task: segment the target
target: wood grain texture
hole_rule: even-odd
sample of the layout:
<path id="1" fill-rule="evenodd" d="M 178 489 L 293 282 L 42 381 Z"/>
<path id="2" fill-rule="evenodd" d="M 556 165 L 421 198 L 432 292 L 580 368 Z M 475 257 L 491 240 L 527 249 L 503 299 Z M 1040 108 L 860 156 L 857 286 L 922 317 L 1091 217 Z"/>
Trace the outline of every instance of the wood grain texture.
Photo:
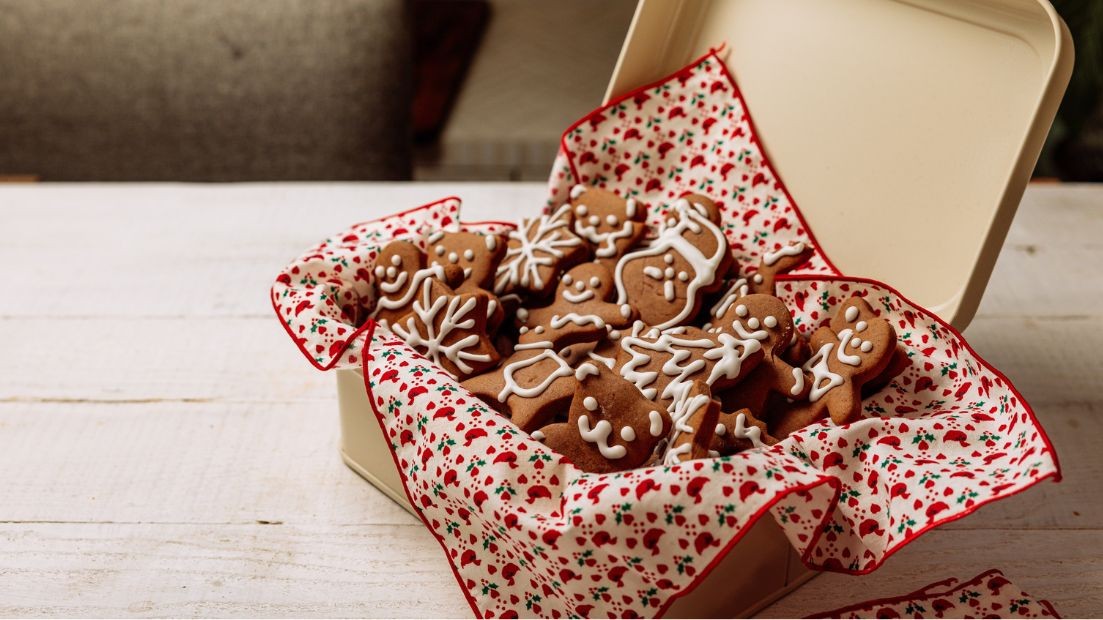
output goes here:
<path id="1" fill-rule="evenodd" d="M 272 277 L 294 254 L 349 224 L 452 194 L 464 196 L 467 219 L 510 219 L 539 209 L 545 193 L 541 184 L 292 185 L 7 186 L 0 188 L 0 264 L 9 265 L 0 299 L 0 457 L 0 615 L 128 616 L 450 616 L 470 614 L 436 543 L 420 524 L 341 464 L 333 377 L 311 370 L 274 322 L 266 295 Z M 822 576 L 763 612 L 771 616 L 801 615 L 879 596 L 901 594 L 947 576 L 967 577 L 994 566 L 1035 596 L 1051 599 L 1065 615 L 1096 615 L 1103 607 L 1103 463 L 1096 454 L 1103 431 L 1103 280 L 1096 275 L 1103 258 L 1103 188 L 1030 187 L 976 318 L 965 334 L 978 353 L 1008 375 L 1034 407 L 1058 451 L 1066 479 L 1060 484 L 1046 483 L 926 534 L 868 577 Z"/>

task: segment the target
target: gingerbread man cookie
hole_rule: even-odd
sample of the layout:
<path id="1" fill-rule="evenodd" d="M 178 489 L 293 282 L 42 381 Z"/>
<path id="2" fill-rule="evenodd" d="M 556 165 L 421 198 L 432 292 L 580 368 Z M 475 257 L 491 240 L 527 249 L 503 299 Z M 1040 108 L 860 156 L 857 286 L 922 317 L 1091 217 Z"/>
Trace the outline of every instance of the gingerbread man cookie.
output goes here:
<path id="1" fill-rule="evenodd" d="M 531 219 L 525 219 L 519 228 L 509 233 L 506 254 L 496 270 L 494 292 L 499 296 L 517 291 L 526 291 L 538 295 L 547 294 L 554 286 L 559 272 L 585 259 L 590 247 L 572 232 L 573 212 L 569 203 L 561 206 L 550 214 Z"/>
<path id="2" fill-rule="evenodd" d="M 423 354 L 452 375 L 461 379 L 480 373 L 494 366 L 500 358 L 486 330 L 488 296 L 483 293 L 456 294 L 443 283 L 433 278 L 425 278 L 411 308 L 411 313 L 391 324 L 390 329 L 409 345 Z"/>
<path id="3" fill-rule="evenodd" d="M 752 292 L 776 295 L 775 280 L 778 275 L 790 271 L 808 261 L 814 253 L 814 249 L 806 243 L 800 242 L 792 242 L 774 251 L 764 253 L 756 271 L 749 279 Z"/>
<path id="4" fill-rule="evenodd" d="M 745 380 L 725 393 L 722 400 L 726 408 L 745 408 L 761 419 L 765 414 L 767 398 L 772 392 L 793 400 L 803 400 L 811 388 L 809 378 L 801 368 L 790 365 L 783 357 L 783 352 L 789 347 L 793 337 L 794 327 L 790 312 L 782 300 L 771 295 L 751 294 L 738 298 L 716 321 L 710 331 L 729 333 L 743 339 L 752 339 L 759 342 L 763 351 L 763 360 Z"/>
<path id="5" fill-rule="evenodd" d="M 550 341 L 557 350 L 564 346 L 580 342 L 597 342 L 611 329 L 627 328 L 633 324 L 637 316 L 635 311 L 629 304 L 617 304 L 610 301 L 616 293 L 612 276 L 606 268 L 597 263 L 586 263 L 575 267 L 561 277 L 552 305 L 543 308 L 518 310 L 517 315 L 521 325 L 518 342 L 523 344 L 541 341 Z"/>
<path id="6" fill-rule="evenodd" d="M 673 204 L 655 239 L 644 248 L 625 254 L 617 264 L 614 274 L 618 292 L 618 303 L 633 302 L 645 323 L 659 329 L 686 324 L 698 314 L 704 296 L 722 286 L 723 278 L 733 261 L 727 239 L 719 227 L 719 212 L 711 201 L 698 196 L 680 199 Z"/>
<path id="7" fill-rule="evenodd" d="M 812 334 L 811 345 L 815 353 L 803 368 L 813 376 L 807 402 L 799 402 L 779 417 L 775 434 L 780 438 L 827 416 L 836 424 L 844 424 L 857 419 L 860 414 L 862 385 L 881 374 L 890 362 L 897 346 L 896 334 L 891 324 L 878 316 L 865 300 L 859 297 L 852 297 L 839 307 L 829 326 L 820 328 Z"/>
<path id="8" fill-rule="evenodd" d="M 681 327 L 662 331 L 646 328 L 639 320 L 629 333 L 620 334 L 617 364 L 619 362 L 621 375 L 631 381 L 646 397 L 668 407 L 687 385 L 700 379 L 716 392 L 734 385 L 745 378 L 763 359 L 762 345 L 754 338 L 743 339 L 727 333 L 710 333 L 695 327 Z"/>
<path id="9" fill-rule="evenodd" d="M 567 421 L 546 426 L 532 435 L 585 471 L 596 473 L 605 473 L 628 470 L 645 464 L 653 453 L 657 444 L 670 433 L 671 421 L 669 414 L 635 390 L 623 379 L 599 363 L 583 362 L 574 373 L 579 384 L 571 403 Z"/>
<path id="10" fill-rule="evenodd" d="M 570 202 L 574 215 L 574 232 L 593 245 L 595 261 L 606 267 L 611 272 L 622 255 L 637 244 L 646 232 L 646 210 L 632 198 L 624 199 L 611 192 L 597 188 L 587 188 L 582 185 L 576 185 L 570 191 Z"/>
<path id="11" fill-rule="evenodd" d="M 462 269 L 455 265 L 434 265 L 426 267 L 426 257 L 415 244 L 406 240 L 393 240 L 384 247 L 377 258 L 373 269 L 374 283 L 379 293 L 375 308 L 371 316 L 381 324 L 386 326 L 410 313 L 415 298 L 421 292 L 423 282 L 427 279 L 434 279 L 451 287 L 460 283 L 463 278 Z"/>
<path id="12" fill-rule="evenodd" d="M 522 345 L 496 369 L 462 382 L 462 386 L 493 408 L 512 420 L 522 430 L 530 433 L 552 422 L 557 413 L 565 411 L 578 384 L 574 377 L 575 371 L 547 342 L 528 346 Z"/>
<path id="13" fill-rule="evenodd" d="M 454 265 L 463 269 L 463 281 L 454 289 L 459 293 L 489 292 L 493 290 L 494 279 L 498 266 L 506 252 L 506 241 L 504 236 L 495 234 L 485 234 L 463 231 L 435 231 L 427 237 L 428 256 L 430 263 L 445 266 Z M 505 316 L 505 309 L 496 296 L 491 295 L 488 304 L 488 332 L 495 333 Z"/>

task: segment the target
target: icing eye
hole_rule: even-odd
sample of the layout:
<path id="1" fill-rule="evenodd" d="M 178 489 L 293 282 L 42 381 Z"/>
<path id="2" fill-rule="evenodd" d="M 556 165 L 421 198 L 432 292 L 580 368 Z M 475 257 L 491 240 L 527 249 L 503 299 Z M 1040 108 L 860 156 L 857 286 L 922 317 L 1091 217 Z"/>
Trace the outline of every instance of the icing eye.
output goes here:
<path id="1" fill-rule="evenodd" d="M 669 227 L 673 227 L 675 226 L 677 222 L 674 218 L 670 218 L 666 220 L 666 225 Z"/>
<path id="2" fill-rule="evenodd" d="M 865 330 L 868 326 L 868 324 L 864 321 L 860 321 L 856 324 L 855 329 L 855 331 L 860 333 L 861 332 Z"/>
<path id="3" fill-rule="evenodd" d="M 619 225 L 619 219 L 614 215 L 611 214 L 606 217 L 606 221 L 609 225 L 614 226 Z"/>
<path id="4" fill-rule="evenodd" d="M 592 288 L 600 288 L 601 284 L 601 280 L 597 277 L 595 276 L 590 279 L 589 284 Z"/>
<path id="5" fill-rule="evenodd" d="M 397 273 L 397 269 L 393 266 L 391 266 L 386 269 L 386 274 L 388 278 L 392 278 L 396 277 Z"/>
<path id="6" fill-rule="evenodd" d="M 626 426 L 621 429 L 620 434 L 621 438 L 626 442 L 630 442 L 636 440 L 636 434 L 633 428 L 629 426 Z"/>
<path id="7" fill-rule="evenodd" d="M 402 260 L 401 259 L 398 255 L 394 255 L 391 259 L 391 264 L 396 267 L 400 265 L 401 265 Z"/>
<path id="8" fill-rule="evenodd" d="M 858 348 L 863 343 L 861 339 L 857 337 L 853 337 L 850 341 L 850 346 L 854 348 Z"/>
<path id="9" fill-rule="evenodd" d="M 537 334 L 541 334 L 544 333 L 545 329 L 543 326 L 538 326 L 532 331 Z"/>
<path id="10" fill-rule="evenodd" d="M 569 286 L 573 283 L 573 278 L 570 274 L 566 274 L 561 278 L 562 283 Z"/>
<path id="11" fill-rule="evenodd" d="M 589 223 L 594 226 L 596 226 L 601 223 L 600 222 L 600 217 L 596 215 L 591 215 L 589 218 Z"/>
<path id="12" fill-rule="evenodd" d="M 631 314 L 631 307 L 627 304 L 622 304 L 619 309 L 621 314 L 624 318 L 628 318 Z M 614 332 L 610 332 L 610 336 L 611 338 Z M 616 332 L 618 338 L 619 336 L 619 332 Z"/>
<path id="13" fill-rule="evenodd" d="M 847 322 L 852 322 L 857 318 L 859 314 L 859 309 L 855 306 L 849 306 L 845 312 L 844 317 Z"/>
<path id="14" fill-rule="evenodd" d="M 459 259 L 459 255 L 455 252 L 450 252 L 452 253 L 449 253 L 447 258 L 450 263 L 454 264 L 458 263 Z"/>
<path id="15" fill-rule="evenodd" d="M 671 267 L 667 267 L 664 272 L 664 277 L 668 279 L 674 278 L 675 274 L 674 269 Z"/>
<path id="16" fill-rule="evenodd" d="M 736 312 L 739 317 L 744 317 L 748 314 L 748 310 L 746 306 L 741 304 L 736 307 Z"/>
<path id="17" fill-rule="evenodd" d="M 525 326 L 523 326 L 519 328 L 519 332 L 520 334 L 524 334 L 528 332 L 529 330 L 529 328 Z"/>
<path id="18" fill-rule="evenodd" d="M 581 281 L 577 281 L 574 286 L 576 290 L 581 291 L 585 290 L 585 282 Z"/>
<path id="19" fill-rule="evenodd" d="M 576 212 L 579 217 L 585 217 L 588 213 L 588 208 L 584 205 L 580 205 L 576 208 Z"/>
<path id="20" fill-rule="evenodd" d="M 859 349 L 863 352 L 868 353 L 873 349 L 873 343 L 870 341 L 864 341 Z"/>
<path id="21" fill-rule="evenodd" d="M 687 281 L 689 277 L 688 273 L 684 271 L 680 271 L 677 275 L 678 279 L 683 282 Z"/>
<path id="22" fill-rule="evenodd" d="M 384 275 L 384 268 L 381 266 L 376 266 L 374 270 L 375 277 L 379 279 L 382 279 Z"/>
<path id="23" fill-rule="evenodd" d="M 748 326 L 752 329 L 757 329 L 760 327 L 760 323 L 758 319 L 753 317 L 748 320 Z"/>
<path id="24" fill-rule="evenodd" d="M 444 246 L 440 245 L 438 245 L 435 249 L 435 254 L 438 256 L 442 256 L 445 254 L 446 250 Z"/>
<path id="25" fill-rule="evenodd" d="M 472 249 L 468 249 L 464 251 L 463 255 L 464 259 L 470 261 L 474 259 L 474 253 Z"/>
<path id="26" fill-rule="evenodd" d="M 669 253 L 664 256 L 664 260 L 666 264 L 670 265 L 674 262 L 674 258 L 672 254 Z"/>
<path id="27" fill-rule="evenodd" d="M 755 274 L 753 278 L 753 281 L 757 284 L 762 284 L 764 280 L 763 276 L 760 274 Z"/>
<path id="28" fill-rule="evenodd" d="M 523 321 L 527 321 L 529 315 L 529 311 L 525 308 L 518 308 L 516 312 L 516 316 L 519 320 Z"/>
<path id="29" fill-rule="evenodd" d="M 586 396 L 583 401 L 583 406 L 589 411 L 594 411 L 598 408 L 598 404 L 595 398 L 591 396 Z"/>
<path id="30" fill-rule="evenodd" d="M 773 328 L 777 326 L 777 319 L 773 316 L 766 316 L 763 321 L 764 325 L 768 328 Z"/>

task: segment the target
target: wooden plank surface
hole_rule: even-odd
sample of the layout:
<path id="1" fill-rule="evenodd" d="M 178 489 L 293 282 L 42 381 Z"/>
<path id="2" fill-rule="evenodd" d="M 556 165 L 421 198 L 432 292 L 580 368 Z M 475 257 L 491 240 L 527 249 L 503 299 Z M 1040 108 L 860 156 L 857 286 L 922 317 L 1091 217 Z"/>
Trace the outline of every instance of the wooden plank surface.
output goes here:
<path id="1" fill-rule="evenodd" d="M 470 614 L 435 541 L 413 519 L 343 466 L 337 453 L 338 431 L 333 377 L 311 370 L 274 322 L 266 294 L 271 278 L 294 254 L 350 223 L 452 194 L 464 196 L 467 219 L 513 218 L 517 212 L 538 210 L 544 193 L 540 184 L 143 186 L 13 186 L 0 188 L 0 263 L 7 266 L 0 301 L 0 469 L 0 615 L 452 616 Z M 1103 461 L 1097 456 L 1102 427 L 1103 280 L 1097 274 L 1103 253 L 1103 189 L 1087 186 L 1030 187 L 967 338 L 979 353 L 1007 374 L 1034 406 L 1060 454 L 1066 481 L 1038 487 L 927 534 L 866 577 L 821 576 L 763 613 L 770 616 L 801 615 L 877 596 L 901 594 L 945 576 L 966 577 L 995 566 L 1032 594 L 1050 599 L 1064 615 L 1097 615 L 1103 608 Z"/>

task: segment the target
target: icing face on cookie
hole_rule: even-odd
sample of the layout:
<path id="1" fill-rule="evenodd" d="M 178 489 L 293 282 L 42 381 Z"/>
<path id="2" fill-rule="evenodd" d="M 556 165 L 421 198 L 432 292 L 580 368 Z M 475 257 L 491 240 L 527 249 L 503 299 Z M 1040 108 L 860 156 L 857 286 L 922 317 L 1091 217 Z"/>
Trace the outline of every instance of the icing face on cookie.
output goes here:
<path id="1" fill-rule="evenodd" d="M 634 301 L 643 321 L 659 329 L 663 329 L 688 322 L 697 314 L 703 295 L 721 286 L 721 278 L 730 264 L 731 257 L 726 238 L 715 222 L 709 219 L 710 210 L 699 203 L 692 204 L 685 198 L 674 203 L 656 238 L 645 248 L 628 253 L 617 264 L 615 274 L 619 303 L 626 303 L 630 298 Z"/>
<path id="2" fill-rule="evenodd" d="M 543 308 L 518 310 L 518 321 L 521 325 L 519 343 L 525 343 L 548 340 L 558 347 L 581 342 L 595 342 L 605 336 L 608 331 L 629 327 L 637 316 L 635 311 L 629 304 L 617 304 L 611 301 L 615 293 L 613 279 L 606 268 L 596 263 L 584 263 L 573 268 L 561 277 L 552 305 Z"/>
<path id="3" fill-rule="evenodd" d="M 597 188 L 587 188 L 582 185 L 577 185 L 572 188 L 570 205 L 574 215 L 574 232 L 593 246 L 596 260 L 611 268 L 615 267 L 615 261 L 640 239 L 646 230 L 642 222 L 646 214 L 645 209 L 632 198 L 623 199 L 611 192 Z"/>
<path id="4" fill-rule="evenodd" d="M 426 280 L 433 279 L 446 284 L 458 282 L 461 275 L 459 267 L 434 265 L 425 268 L 425 257 L 414 243 L 404 240 L 396 240 L 387 244 L 380 253 L 372 270 L 375 285 L 379 294 L 372 316 L 385 326 L 407 314 Z"/>
<path id="5" fill-rule="evenodd" d="M 482 234 L 471 232 L 455 232 L 437 231 L 430 234 L 427 239 L 427 253 L 430 264 L 455 265 L 462 268 L 464 280 L 457 290 L 461 292 L 470 292 L 477 287 L 488 290 L 493 287 L 494 277 L 498 266 L 506 252 L 506 241 L 497 234 Z"/>

